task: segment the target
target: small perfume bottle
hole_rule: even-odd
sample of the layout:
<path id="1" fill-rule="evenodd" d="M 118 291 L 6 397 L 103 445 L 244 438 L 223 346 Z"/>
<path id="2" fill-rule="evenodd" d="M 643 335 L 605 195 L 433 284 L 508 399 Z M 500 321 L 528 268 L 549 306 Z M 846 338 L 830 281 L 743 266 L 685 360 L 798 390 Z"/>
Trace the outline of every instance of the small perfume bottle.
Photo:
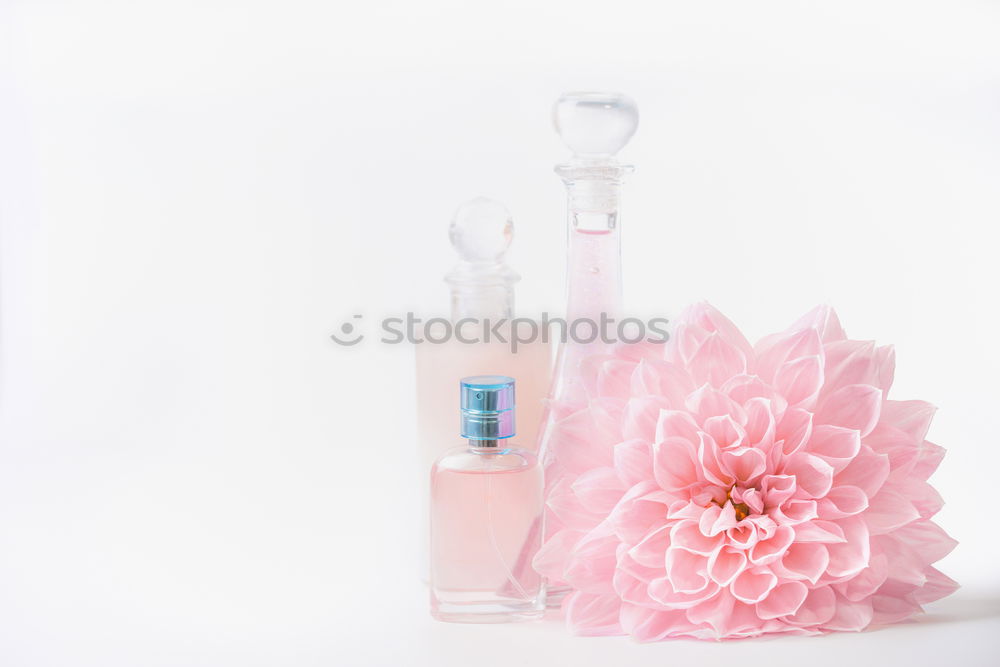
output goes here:
<path id="1" fill-rule="evenodd" d="M 469 443 L 446 452 L 431 468 L 430 551 L 430 600 L 432 616 L 442 621 L 472 623 L 497 623 L 541 618 L 545 609 L 543 581 L 530 564 L 539 546 L 543 485 L 541 468 L 533 452 L 515 448 L 509 439 L 515 434 L 514 379 L 504 376 L 473 376 L 460 380 L 461 434 Z"/>

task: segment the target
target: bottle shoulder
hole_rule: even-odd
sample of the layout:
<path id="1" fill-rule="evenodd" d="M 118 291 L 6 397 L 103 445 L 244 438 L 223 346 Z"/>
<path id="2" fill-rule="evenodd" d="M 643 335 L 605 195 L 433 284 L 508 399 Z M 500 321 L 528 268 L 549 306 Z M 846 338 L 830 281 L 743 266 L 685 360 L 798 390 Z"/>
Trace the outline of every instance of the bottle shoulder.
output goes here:
<path id="1" fill-rule="evenodd" d="M 466 445 L 457 446 L 449 450 L 434 463 L 434 471 L 448 471 L 472 473 L 497 473 L 522 471 L 538 467 L 538 459 L 533 452 L 517 447 L 513 442 L 511 446 L 498 449 L 494 451 L 488 451 L 473 449 Z"/>

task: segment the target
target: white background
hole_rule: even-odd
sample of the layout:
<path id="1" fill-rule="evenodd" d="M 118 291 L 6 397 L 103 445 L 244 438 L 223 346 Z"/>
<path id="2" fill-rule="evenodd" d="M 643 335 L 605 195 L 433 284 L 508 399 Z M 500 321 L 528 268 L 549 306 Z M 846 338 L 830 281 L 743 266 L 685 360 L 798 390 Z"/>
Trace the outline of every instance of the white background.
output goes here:
<path id="1" fill-rule="evenodd" d="M 676 664 L 997 664 L 1000 660 L 1000 488 L 1000 365 L 997 240 L 1000 204 L 1000 9 L 996 3 L 958 2 L 393 2 L 4 2 L 0 11 L 0 245 L 0 665 L 7 666 Z M 638 166 L 627 187 L 623 222 L 626 299 L 636 315 L 675 314 L 685 303 L 708 298 L 755 338 L 787 325 L 819 301 L 834 304 L 851 336 L 897 344 L 896 398 L 922 398 L 940 406 L 930 437 L 950 450 L 934 482 L 948 502 L 938 520 L 962 544 L 940 566 L 964 587 L 918 624 L 848 636 L 713 644 L 677 642 L 657 645 L 571 637 L 556 623 L 472 628 L 433 623 L 416 576 L 412 349 L 374 344 L 339 349 L 326 338 L 347 318 L 445 310 L 443 275 L 453 260 L 445 229 L 456 204 L 481 193 L 506 202 L 518 227 L 512 261 L 522 274 L 520 313 L 562 309 L 565 195 L 550 166 L 567 156 L 550 126 L 549 106 L 562 89 L 622 89 L 640 104 L 641 127 L 622 157 Z"/>

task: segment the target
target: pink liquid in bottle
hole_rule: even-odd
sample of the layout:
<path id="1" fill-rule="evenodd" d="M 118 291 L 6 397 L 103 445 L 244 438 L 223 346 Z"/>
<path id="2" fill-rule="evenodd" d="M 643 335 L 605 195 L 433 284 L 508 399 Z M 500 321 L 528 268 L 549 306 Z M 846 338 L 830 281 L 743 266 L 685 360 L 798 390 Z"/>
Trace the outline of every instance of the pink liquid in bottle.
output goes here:
<path id="1" fill-rule="evenodd" d="M 452 449 L 436 462 L 431 470 L 430 553 L 430 602 L 432 615 L 440 620 L 473 623 L 491 623 L 541 618 L 545 609 L 543 580 L 532 567 L 531 561 L 539 546 L 540 534 L 537 528 L 543 509 L 543 487 L 541 466 L 533 453 L 513 447 L 503 434 L 508 430 L 512 433 L 512 413 L 510 427 L 490 422 L 500 413 L 482 410 L 463 411 L 463 419 L 471 422 L 467 429 L 463 420 L 463 435 L 483 435 L 487 437 L 470 437 L 469 446 Z M 499 376 L 482 376 L 463 380 L 463 392 L 469 380 L 479 380 L 479 386 L 487 387 Z M 488 390 L 477 393 L 473 390 L 472 397 L 488 395 Z M 512 400 L 513 380 L 509 382 Z"/>

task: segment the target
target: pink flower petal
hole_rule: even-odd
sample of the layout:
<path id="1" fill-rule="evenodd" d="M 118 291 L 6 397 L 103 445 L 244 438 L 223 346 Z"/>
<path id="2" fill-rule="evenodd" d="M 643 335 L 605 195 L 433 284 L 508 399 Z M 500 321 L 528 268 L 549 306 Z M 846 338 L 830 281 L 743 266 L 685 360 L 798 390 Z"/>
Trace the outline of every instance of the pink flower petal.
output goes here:
<path id="1" fill-rule="evenodd" d="M 873 611 L 872 623 L 880 625 L 900 622 L 922 611 L 920 605 L 910 596 L 882 595 L 877 594 L 870 599 Z"/>
<path id="2" fill-rule="evenodd" d="M 669 407 L 667 402 L 660 397 L 648 397 L 631 398 L 626 405 L 623 418 L 623 422 L 621 431 L 624 439 L 640 439 L 651 443 L 655 437 L 661 411 Z"/>
<path id="3" fill-rule="evenodd" d="M 959 588 L 959 584 L 933 567 L 927 567 L 927 580 L 926 584 L 914 593 L 914 597 L 917 602 L 921 604 L 926 604 L 942 598 L 950 594 Z"/>
<path id="4" fill-rule="evenodd" d="M 621 608 L 621 600 L 615 595 L 594 595 L 578 592 L 572 592 L 564 601 L 563 608 L 566 614 L 567 627 L 575 634 L 585 636 L 611 636 L 624 634 L 618 619 Z"/>
<path id="5" fill-rule="evenodd" d="M 786 475 L 794 475 L 798 491 L 806 498 L 819 498 L 825 496 L 833 485 L 833 467 L 828 463 L 819 457 L 799 452 L 788 459 L 781 472 Z"/>
<path id="6" fill-rule="evenodd" d="M 669 437 L 653 444 L 653 470 L 656 481 L 662 488 L 668 491 L 678 491 L 688 488 L 699 480 L 700 475 L 697 451 L 689 440 L 679 437 Z"/>
<path id="7" fill-rule="evenodd" d="M 650 582 L 648 589 L 649 597 L 664 607 L 671 609 L 686 609 L 694 607 L 711 598 L 719 592 L 719 586 L 713 582 L 700 591 L 693 593 L 687 593 L 676 591 L 667 577 L 661 577 Z"/>
<path id="8" fill-rule="evenodd" d="M 817 307 L 801 318 L 788 329 L 793 330 L 808 328 L 815 329 L 819 334 L 823 343 L 826 344 L 845 339 L 846 335 L 833 308 L 827 305 Z"/>
<path id="9" fill-rule="evenodd" d="M 761 514 L 764 510 L 764 501 L 762 492 L 753 486 L 742 490 L 735 488 L 731 491 L 731 496 L 734 502 L 746 504 L 752 514 Z"/>
<path id="10" fill-rule="evenodd" d="M 612 354 L 593 354 L 587 356 L 580 361 L 579 372 L 579 382 L 575 382 L 572 391 L 567 391 L 565 395 L 560 398 L 569 402 L 577 408 L 581 402 L 585 402 L 590 397 L 598 397 L 597 384 L 599 375 L 602 367 L 605 363 L 614 359 Z"/>
<path id="11" fill-rule="evenodd" d="M 668 499 L 655 482 L 647 481 L 637 484 L 629 489 L 611 512 L 609 518 L 612 528 L 620 539 L 630 544 L 635 544 L 657 527 L 664 526 L 668 505 Z M 595 520 L 591 525 L 597 525 Z"/>
<path id="12" fill-rule="evenodd" d="M 557 482 L 554 488 L 550 490 L 546 504 L 548 508 L 564 527 L 580 531 L 587 531 L 600 522 L 601 516 L 587 508 L 580 499 L 573 491 L 572 484 L 572 478 L 566 477 Z"/>
<path id="13" fill-rule="evenodd" d="M 780 562 L 780 566 L 785 576 L 792 579 L 803 579 L 815 584 L 826 570 L 829 563 L 829 556 L 826 546 L 820 543 L 800 542 L 795 542 L 787 549 Z"/>
<path id="14" fill-rule="evenodd" d="M 677 520 L 692 519 L 698 521 L 705 510 L 706 504 L 710 500 L 698 501 L 693 498 L 687 501 L 680 499 L 675 500 L 670 503 L 666 515 L 668 519 Z"/>
<path id="15" fill-rule="evenodd" d="M 619 543 L 617 550 L 618 571 L 627 573 L 642 583 L 647 584 L 656 578 L 663 576 L 665 572 L 665 562 L 661 562 L 657 567 L 649 567 L 639 564 L 631 557 L 629 544 Z"/>
<path id="16" fill-rule="evenodd" d="M 717 333 L 729 345 L 739 350 L 747 358 L 751 358 L 754 350 L 737 326 L 717 309 L 706 302 L 701 302 L 688 307 L 681 315 L 680 320 L 694 324 L 705 331 Z"/>
<path id="17" fill-rule="evenodd" d="M 689 374 L 679 366 L 665 361 L 642 360 L 633 372 L 631 381 L 630 396 L 656 396 L 664 398 L 671 407 L 677 409 L 683 408 L 686 396 L 695 390 L 695 385 Z"/>
<path id="18" fill-rule="evenodd" d="M 919 548 L 915 548 L 895 534 L 872 536 L 871 541 L 871 547 L 874 555 L 881 555 L 887 558 L 891 565 L 884 588 L 892 586 L 898 589 L 899 594 L 908 594 L 927 583 L 928 558 Z"/>
<path id="19" fill-rule="evenodd" d="M 640 642 L 650 642 L 659 641 L 674 636 L 678 636 L 693 632 L 697 629 L 696 625 L 691 623 L 683 610 L 671 610 L 665 611 L 646 608 L 635 605 L 623 605 L 620 616 L 621 624 L 626 633 Z"/>
<path id="20" fill-rule="evenodd" d="M 661 568 L 665 566 L 666 552 L 670 545 L 670 526 L 664 525 L 654 530 L 628 551 L 628 555 L 637 563 L 643 566 L 653 568 Z"/>
<path id="21" fill-rule="evenodd" d="M 665 346 L 662 342 L 641 341 L 636 343 L 621 342 L 612 346 L 613 355 L 621 359 L 633 361 L 637 363 L 644 361 L 658 362 L 664 358 Z"/>
<path id="22" fill-rule="evenodd" d="M 776 422 L 771 405 L 771 401 L 763 398 L 753 398 L 743 403 L 747 414 L 747 422 L 744 428 L 746 435 L 747 444 L 764 451 L 769 451 L 775 442 Z"/>
<path id="23" fill-rule="evenodd" d="M 875 453 L 868 445 L 863 445 L 854 460 L 835 476 L 837 485 L 847 485 L 859 487 L 867 497 L 872 498 L 884 484 L 890 473 L 889 459 L 887 455 Z"/>
<path id="24" fill-rule="evenodd" d="M 759 618 L 764 619 L 772 619 L 795 614 L 803 604 L 809 591 L 805 585 L 797 581 L 791 581 L 779 584 L 770 592 L 766 598 L 756 604 L 756 611 Z"/>
<path id="25" fill-rule="evenodd" d="M 746 406 L 749 402 L 755 399 L 766 401 L 771 405 L 776 419 L 780 417 L 787 408 L 787 402 L 770 384 L 766 383 L 757 375 L 740 374 L 733 377 L 721 387 L 721 391 L 738 404 Z"/>
<path id="26" fill-rule="evenodd" d="M 883 585 L 889 575 L 889 565 L 888 558 L 883 554 L 872 555 L 869 566 L 847 581 L 835 586 L 839 594 L 850 601 L 860 601 L 870 597 Z"/>
<path id="27" fill-rule="evenodd" d="M 869 507 L 868 498 L 860 488 L 852 486 L 845 485 L 832 488 L 825 498 L 820 500 L 818 513 L 822 518 L 831 520 L 859 514 Z"/>
<path id="28" fill-rule="evenodd" d="M 727 502 L 724 506 L 720 507 L 714 504 L 708 507 L 702 515 L 699 522 L 701 531 L 705 536 L 713 537 L 737 525 L 735 510 L 731 502 Z"/>
<path id="29" fill-rule="evenodd" d="M 597 395 L 603 397 L 617 397 L 629 395 L 631 379 L 636 363 L 615 358 L 611 358 L 600 365 L 597 375 L 596 386 Z"/>
<path id="30" fill-rule="evenodd" d="M 691 520 L 684 520 L 673 525 L 670 532 L 670 543 L 672 547 L 681 549 L 705 556 L 709 556 L 720 549 L 725 537 L 719 534 L 714 537 L 705 536 L 699 528 L 698 522 Z"/>
<path id="31" fill-rule="evenodd" d="M 735 422 L 729 415 L 708 418 L 704 424 L 702 430 L 712 438 L 720 448 L 724 449 L 737 447 L 743 444 L 746 434 L 743 427 Z"/>
<path id="32" fill-rule="evenodd" d="M 575 589 L 587 593 L 602 595 L 614 595 L 613 576 L 617 562 L 616 552 L 619 542 L 608 531 L 602 531 L 600 527 L 580 540 L 571 552 L 562 578 Z"/>
<path id="33" fill-rule="evenodd" d="M 818 354 L 813 356 L 802 357 L 786 363 L 779 367 L 775 375 L 774 386 L 787 400 L 789 405 L 795 407 L 810 407 L 814 406 L 823 384 L 823 358 Z"/>
<path id="34" fill-rule="evenodd" d="M 832 618 L 821 625 L 826 629 L 838 631 L 860 631 L 869 626 L 873 617 L 872 604 L 870 600 L 856 602 L 852 602 L 838 596 L 836 600 L 836 609 Z"/>
<path id="35" fill-rule="evenodd" d="M 931 521 L 918 520 L 894 532 L 894 537 L 918 552 L 925 563 L 930 564 L 938 561 L 950 553 L 957 545 L 957 541 L 952 538 L 939 526 Z"/>
<path id="36" fill-rule="evenodd" d="M 893 483 L 889 486 L 911 502 L 922 519 L 928 519 L 937 513 L 944 505 L 943 497 L 927 482 L 915 477 L 908 477 Z"/>
<path id="37" fill-rule="evenodd" d="M 754 482 L 766 471 L 766 461 L 764 455 L 760 450 L 752 448 L 738 448 L 740 449 L 722 451 L 720 457 L 721 469 L 727 479 L 730 478 L 748 485 Z"/>
<path id="38" fill-rule="evenodd" d="M 756 516 L 750 516 L 743 521 L 746 522 L 750 522 L 757 526 L 761 539 L 768 539 L 776 533 L 778 525 L 773 519 L 766 515 L 760 515 Z"/>
<path id="39" fill-rule="evenodd" d="M 842 543 L 827 544 L 830 560 L 826 573 L 835 578 L 851 576 L 855 575 L 869 565 L 870 550 L 869 532 L 865 523 L 860 517 L 856 516 L 838 520 L 838 525 L 843 529 L 846 541 Z"/>
<path id="40" fill-rule="evenodd" d="M 863 517 L 871 534 L 879 535 L 891 532 L 907 524 L 920 518 L 919 513 L 911 502 L 892 489 L 884 487 L 871 499 L 869 509 L 864 513 Z"/>
<path id="41" fill-rule="evenodd" d="M 829 424 L 846 428 L 859 430 L 862 437 L 868 435 L 878 422 L 882 401 L 882 390 L 869 385 L 849 385 L 838 390 L 825 399 L 821 404 L 815 416 L 814 424 Z"/>
<path id="42" fill-rule="evenodd" d="M 622 483 L 627 486 L 631 486 L 647 480 L 653 479 L 653 458 L 652 447 L 649 442 L 637 439 L 632 439 L 620 443 L 614 446 L 613 457 L 614 467 Z"/>
<path id="43" fill-rule="evenodd" d="M 858 454 L 861 447 L 861 439 L 859 431 L 836 426 L 824 425 L 815 426 L 807 446 L 807 452 L 821 458 L 832 466 L 835 474 L 845 469 Z"/>
<path id="44" fill-rule="evenodd" d="M 792 475 L 765 475 L 761 481 L 761 492 L 764 498 L 766 507 L 771 508 L 779 506 L 794 494 L 796 490 L 796 478 Z"/>
<path id="45" fill-rule="evenodd" d="M 843 530 L 840 525 L 834 522 L 821 520 L 815 520 L 795 526 L 796 536 L 796 542 L 842 543 L 847 541 Z"/>
<path id="46" fill-rule="evenodd" d="M 730 586 L 730 590 L 735 598 L 747 604 L 754 604 L 766 598 L 770 592 L 778 583 L 777 577 L 767 568 L 758 568 L 753 570 L 745 570 L 739 574 Z"/>
<path id="47" fill-rule="evenodd" d="M 816 500 L 807 500 L 797 499 L 788 501 L 781 506 L 772 510 L 771 515 L 775 521 L 782 525 L 793 526 L 810 521 L 818 516 L 818 505 Z"/>
<path id="48" fill-rule="evenodd" d="M 871 447 L 873 451 L 887 455 L 889 459 L 890 469 L 896 476 L 910 475 L 916 464 L 919 454 L 918 443 L 908 434 L 902 430 L 881 421 L 864 440 L 864 444 Z"/>
<path id="49" fill-rule="evenodd" d="M 735 375 L 743 373 L 747 370 L 747 358 L 744 353 L 724 339 L 721 334 L 713 331 L 702 343 L 688 361 L 687 367 L 696 383 L 707 383 L 719 388 L 728 380 Z"/>
<path id="50" fill-rule="evenodd" d="M 845 386 L 856 384 L 865 384 L 875 386 L 887 392 L 892 381 L 894 366 L 894 355 L 891 348 L 876 348 L 873 341 L 862 341 L 844 340 L 825 345 L 826 369 L 826 381 L 823 391 L 823 397 Z"/>
<path id="51" fill-rule="evenodd" d="M 572 485 L 573 492 L 585 509 L 599 515 L 607 516 L 622 497 L 625 491 L 625 487 L 622 483 L 615 468 L 596 468 L 583 474 L 574 481 Z"/>
<path id="52" fill-rule="evenodd" d="M 744 520 L 726 531 L 727 540 L 728 544 L 737 549 L 746 550 L 752 548 L 761 538 L 755 523 Z"/>
<path id="53" fill-rule="evenodd" d="M 553 457 L 557 458 L 570 472 L 583 473 L 593 468 L 612 465 L 612 446 L 621 439 L 620 435 L 612 442 L 602 442 L 600 438 L 593 437 L 598 433 L 597 422 L 603 420 L 596 415 L 596 411 L 588 409 L 576 412 L 555 423 L 549 443 Z"/>
<path id="54" fill-rule="evenodd" d="M 536 554 L 532 562 L 534 569 L 547 578 L 554 581 L 561 581 L 568 557 L 575 545 L 583 536 L 582 532 L 567 530 L 563 530 L 556 533 L 546 541 Z"/>
<path id="55" fill-rule="evenodd" d="M 877 372 L 877 379 L 873 384 L 883 390 L 883 392 L 888 392 L 894 380 L 895 364 L 895 351 L 892 345 L 880 346 L 876 351 L 878 371 Z"/>
<path id="56" fill-rule="evenodd" d="M 667 550 L 666 559 L 666 576 L 674 590 L 679 593 L 694 594 L 704 591 L 710 582 L 707 573 L 708 559 L 704 556 L 672 547 Z"/>
<path id="57" fill-rule="evenodd" d="M 746 414 L 743 408 L 725 394 L 709 385 L 705 384 L 690 394 L 685 401 L 685 406 L 695 418 L 696 422 L 703 423 L 707 419 L 715 416 L 728 415 L 732 417 L 739 423 L 746 423 Z"/>
<path id="58" fill-rule="evenodd" d="M 708 337 L 710 332 L 691 322 L 680 320 L 674 330 L 671 344 L 665 347 L 665 359 L 669 362 L 687 368 L 690 360 Z"/>
<path id="59" fill-rule="evenodd" d="M 658 603 L 649 596 L 648 589 L 650 582 L 664 575 L 664 568 L 648 568 L 635 563 L 628 554 L 628 547 L 624 544 L 619 544 L 617 552 L 617 566 L 614 571 L 612 582 L 615 593 L 620 597 L 622 602 L 652 607 L 657 607 Z"/>
<path id="60" fill-rule="evenodd" d="M 792 543 L 795 537 L 795 530 L 789 526 L 779 526 L 774 535 L 765 540 L 758 541 L 751 549 L 749 557 L 751 562 L 755 565 L 763 565 L 774 561 L 782 557 Z"/>
<path id="61" fill-rule="evenodd" d="M 924 440 L 936 410 L 935 406 L 924 401 L 906 401 L 886 400 L 882 410 L 882 419 L 888 424 L 906 432 L 914 441 L 919 442 Z"/>
<path id="62" fill-rule="evenodd" d="M 728 618 L 722 628 L 723 637 L 742 638 L 756 637 L 768 632 L 776 632 L 785 626 L 778 621 L 762 621 L 756 612 L 755 606 L 736 601 Z"/>
<path id="63" fill-rule="evenodd" d="M 746 567 L 748 560 L 744 551 L 730 547 L 725 547 L 713 553 L 709 558 L 708 571 L 710 578 L 720 586 L 728 586 Z"/>
<path id="64" fill-rule="evenodd" d="M 661 410 L 658 416 L 657 425 L 654 436 L 654 442 L 659 442 L 674 437 L 684 438 L 695 446 L 699 441 L 700 427 L 688 412 L 677 410 Z"/>
<path id="65" fill-rule="evenodd" d="M 805 600 L 796 613 L 786 618 L 787 622 L 797 625 L 814 627 L 821 626 L 832 619 L 836 611 L 836 594 L 828 587 L 810 589 Z"/>
<path id="66" fill-rule="evenodd" d="M 705 433 L 700 433 L 697 457 L 700 467 L 698 471 L 701 477 L 710 482 L 724 488 L 731 487 L 735 480 L 721 463 L 721 450 L 713 439 Z"/>
<path id="67" fill-rule="evenodd" d="M 790 361 L 805 357 L 817 356 L 823 353 L 823 347 L 818 332 L 809 328 L 801 328 L 797 330 L 766 337 L 759 342 L 755 348 L 756 363 L 754 367 L 755 372 L 767 382 L 773 382 L 780 369 Z"/>
<path id="68" fill-rule="evenodd" d="M 777 446 L 774 451 L 779 454 L 791 455 L 803 448 L 811 435 L 813 420 L 813 413 L 799 408 L 792 408 L 786 411 L 776 427 L 775 440 L 783 444 L 779 452 Z"/>
<path id="69" fill-rule="evenodd" d="M 823 388 L 823 399 L 843 387 L 854 384 L 869 384 L 875 386 L 878 379 L 878 355 L 875 350 L 875 342 L 868 340 L 843 340 L 826 345 L 823 350 L 826 361 L 826 384 Z"/>
<path id="70" fill-rule="evenodd" d="M 711 636 L 716 638 L 726 635 L 736 601 L 734 597 L 723 590 L 716 595 L 703 601 L 687 610 L 686 616 L 691 622 L 699 625 L 707 623 L 714 631 Z"/>
<path id="71" fill-rule="evenodd" d="M 926 481 L 937 468 L 940 464 L 945 454 L 944 448 L 925 440 L 918 448 L 918 453 L 913 472 L 914 476 Z"/>

